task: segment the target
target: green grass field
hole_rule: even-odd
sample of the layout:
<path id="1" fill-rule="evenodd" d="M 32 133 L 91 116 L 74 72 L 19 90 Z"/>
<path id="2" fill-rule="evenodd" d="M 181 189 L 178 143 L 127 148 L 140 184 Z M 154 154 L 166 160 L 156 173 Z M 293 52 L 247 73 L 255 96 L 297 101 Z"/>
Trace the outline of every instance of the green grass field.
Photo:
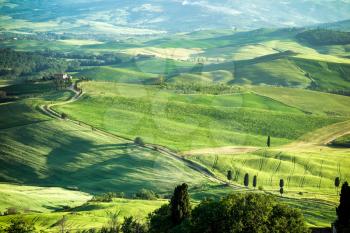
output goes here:
<path id="1" fill-rule="evenodd" d="M 4 114 L 0 115 L 3 119 L 0 125 L 1 165 L 0 180 L 2 181 L 43 186 L 77 187 L 81 190 L 91 192 L 122 191 L 126 193 L 134 193 L 144 187 L 160 193 L 167 193 L 172 190 L 175 185 L 182 182 L 187 182 L 193 185 L 199 185 L 205 181 L 203 175 L 189 168 L 180 161 L 151 150 L 138 147 L 125 141 L 93 131 L 90 127 L 81 126 L 61 120 L 52 119 L 40 112 L 38 106 L 44 103 L 51 103 L 55 100 L 59 102 L 69 98 L 68 92 L 44 92 L 22 100 L 1 104 L 0 108 Z"/>
<path id="2" fill-rule="evenodd" d="M 91 199 L 91 196 L 85 193 L 80 192 L 76 191 L 72 191 L 61 188 L 53 187 L 48 187 L 26 186 L 5 183 L 0 185 L 0 212 L 4 212 L 8 208 L 16 208 L 20 213 L 43 212 L 47 213 L 56 210 L 60 210 L 64 208 L 64 206 L 69 206 L 70 208 L 79 206 L 83 204 L 87 201 Z"/>
<path id="3" fill-rule="evenodd" d="M 297 109 L 271 99 L 246 92 L 220 96 L 208 95 L 179 95 L 171 91 L 160 90 L 155 87 L 146 87 L 129 85 L 111 84 L 95 82 L 83 83 L 82 87 L 86 94 L 79 101 L 69 105 L 55 107 L 60 111 L 67 113 L 70 117 L 84 121 L 99 128 L 131 138 L 142 136 L 146 142 L 165 145 L 180 151 L 198 148 L 215 147 L 230 145 L 245 145 L 264 146 L 268 135 L 274 136 L 275 145 L 284 144 L 301 136 L 305 133 L 345 119 L 338 117 L 329 117 L 306 114 Z"/>
<path id="4" fill-rule="evenodd" d="M 167 200 L 154 200 L 150 201 L 142 200 L 115 199 L 110 203 L 88 202 L 76 208 L 72 208 L 70 211 L 45 213 L 29 213 L 22 216 L 28 221 L 34 221 L 37 230 L 41 230 L 45 232 L 55 232 L 59 231 L 59 222 L 64 215 L 67 221 L 66 226 L 67 230 L 73 231 L 94 228 L 99 229 L 102 227 L 107 225 L 109 220 L 108 215 L 108 211 L 113 213 L 121 211 L 118 219 L 120 223 L 122 222 L 124 217 L 128 217 L 132 216 L 137 219 L 143 222 L 149 213 L 160 207 L 163 204 L 167 203 Z M 12 219 L 17 217 L 12 215 L 0 217 L 0 229 L 7 226 Z M 51 199 L 56 196 L 51 195 L 47 195 L 47 198 Z"/>
<path id="5" fill-rule="evenodd" d="M 88 68 L 83 70 L 76 75 L 78 77 L 83 77 L 88 78 L 93 80 L 114 81 L 112 82 L 134 83 L 142 83 L 146 82 L 151 79 L 157 78 L 157 75 L 154 74 L 135 71 L 130 70 L 121 68 L 117 68 L 105 66 L 101 67 Z"/>

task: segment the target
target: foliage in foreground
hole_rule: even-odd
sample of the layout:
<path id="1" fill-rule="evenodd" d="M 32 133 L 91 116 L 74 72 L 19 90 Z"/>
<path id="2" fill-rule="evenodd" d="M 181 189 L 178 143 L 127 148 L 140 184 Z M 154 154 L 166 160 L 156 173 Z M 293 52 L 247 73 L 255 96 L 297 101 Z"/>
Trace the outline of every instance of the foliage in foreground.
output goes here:
<path id="1" fill-rule="evenodd" d="M 248 232 L 252 233 L 259 232 L 282 232 L 297 233 L 310 232 L 306 226 L 302 215 L 300 211 L 278 203 L 270 196 L 259 194 L 232 194 L 218 201 L 210 200 L 204 201 L 191 211 L 190 206 L 185 204 L 188 195 L 183 187 L 179 186 L 175 189 L 175 193 L 169 205 L 164 205 L 149 216 L 149 233 L 173 233 L 177 232 L 200 233 L 215 233 L 228 232 L 233 233 Z M 180 219 L 177 217 L 179 213 L 183 213 Z M 180 193 L 178 189 L 182 190 Z"/>
<path id="2" fill-rule="evenodd" d="M 336 210 L 338 218 L 337 219 L 335 223 L 335 224 L 337 228 L 337 232 L 341 233 L 345 233 L 350 231 L 350 187 L 347 181 L 342 186 L 341 192 L 340 195 L 340 203 L 337 209 Z"/>

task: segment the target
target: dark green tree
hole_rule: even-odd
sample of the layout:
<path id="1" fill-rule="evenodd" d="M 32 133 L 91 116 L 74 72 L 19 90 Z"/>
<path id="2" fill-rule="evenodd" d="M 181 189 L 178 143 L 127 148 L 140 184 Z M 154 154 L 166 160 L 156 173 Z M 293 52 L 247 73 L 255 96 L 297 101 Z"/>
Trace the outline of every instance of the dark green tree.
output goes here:
<path id="1" fill-rule="evenodd" d="M 173 226 L 172 220 L 170 214 L 170 208 L 169 204 L 165 204 L 158 209 L 148 215 L 149 227 L 149 233 L 168 233 Z"/>
<path id="2" fill-rule="evenodd" d="M 30 233 L 35 232 L 34 223 L 31 223 L 27 222 L 22 218 L 14 218 L 16 219 L 12 219 L 10 224 L 5 230 L 5 232 L 10 233 Z"/>
<path id="3" fill-rule="evenodd" d="M 337 230 L 338 233 L 343 233 L 350 232 L 350 188 L 347 181 L 342 186 L 340 196 L 340 201 L 339 205 L 336 210 L 337 216 L 336 224 Z"/>
<path id="4" fill-rule="evenodd" d="M 247 188 L 249 185 L 249 175 L 247 172 L 244 177 L 244 184 Z"/>
<path id="5" fill-rule="evenodd" d="M 267 146 L 270 147 L 271 145 L 271 138 L 272 137 L 268 136 L 267 141 Z"/>
<path id="6" fill-rule="evenodd" d="M 227 178 L 228 180 L 232 180 L 232 172 L 230 169 L 227 173 Z"/>
<path id="7" fill-rule="evenodd" d="M 186 218 L 190 216 L 191 210 L 190 199 L 188 193 L 188 186 L 185 182 L 183 184 L 176 187 L 173 195 L 170 202 L 170 206 L 171 218 L 174 225 L 178 225 L 179 224 Z"/>
<path id="8" fill-rule="evenodd" d="M 340 179 L 341 178 L 337 177 L 335 179 L 335 186 L 337 191 L 337 195 L 338 195 L 338 191 L 340 184 Z"/>
<path id="9" fill-rule="evenodd" d="M 137 137 L 134 139 L 134 143 L 140 146 L 144 146 L 145 144 L 142 138 L 141 137 Z"/>
<path id="10" fill-rule="evenodd" d="M 287 206 L 283 206 L 279 204 L 270 196 L 250 193 L 251 194 L 234 194 L 217 201 L 213 200 L 209 201 L 204 201 L 192 211 L 191 224 L 190 230 L 184 232 L 189 233 L 222 233 L 226 232 L 239 233 L 258 233 L 265 232 L 278 233 L 282 232 L 299 233 L 304 233 L 309 232 L 305 224 L 302 214 L 298 211 Z"/>
<path id="11" fill-rule="evenodd" d="M 282 179 L 280 179 L 279 186 L 281 188 L 285 187 L 284 186 L 284 180 Z"/>
<path id="12" fill-rule="evenodd" d="M 284 192 L 284 180 L 282 179 L 281 178 L 279 184 L 280 190 L 279 191 L 281 195 L 282 196 Z"/>
<path id="13" fill-rule="evenodd" d="M 145 225 L 133 219 L 133 217 L 125 217 L 124 220 L 123 225 L 122 223 L 121 229 L 123 233 L 146 233 L 147 231 L 147 229 Z"/>
<path id="14" fill-rule="evenodd" d="M 257 184 L 257 177 L 258 176 L 254 175 L 253 180 L 253 184 L 254 190 L 256 188 Z"/>
<path id="15" fill-rule="evenodd" d="M 273 208 L 271 213 L 269 216 L 269 233 L 279 233 L 283 232 L 294 233 L 308 233 L 310 232 L 306 226 L 305 223 L 303 215 L 299 210 L 291 208 L 286 205 L 280 204 L 276 204 Z"/>

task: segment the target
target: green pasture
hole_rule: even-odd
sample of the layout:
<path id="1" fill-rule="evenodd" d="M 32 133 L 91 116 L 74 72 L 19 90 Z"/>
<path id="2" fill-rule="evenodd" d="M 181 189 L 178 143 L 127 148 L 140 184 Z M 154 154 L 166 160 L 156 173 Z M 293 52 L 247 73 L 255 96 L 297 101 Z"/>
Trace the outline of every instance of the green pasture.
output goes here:
<path id="1" fill-rule="evenodd" d="M 220 96 L 200 94 L 196 95 L 181 95 L 150 86 L 126 85 L 112 83 L 94 82 L 82 83 L 82 88 L 86 92 L 80 100 L 72 104 L 56 107 L 59 111 L 67 113 L 72 118 L 86 122 L 98 128 L 131 138 L 141 136 L 146 142 L 165 145 L 180 151 L 197 148 L 214 147 L 233 145 L 243 145 L 264 146 L 268 135 L 273 136 L 275 145 L 280 145 L 296 139 L 306 133 L 322 127 L 346 119 L 339 117 L 322 116 L 306 114 L 295 108 L 278 101 L 246 92 Z"/>

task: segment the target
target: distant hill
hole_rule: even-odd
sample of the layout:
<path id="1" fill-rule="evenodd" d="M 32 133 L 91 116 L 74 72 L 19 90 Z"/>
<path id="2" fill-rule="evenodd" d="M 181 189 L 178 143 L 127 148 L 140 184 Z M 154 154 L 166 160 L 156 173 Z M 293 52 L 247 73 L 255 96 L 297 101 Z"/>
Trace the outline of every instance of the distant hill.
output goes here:
<path id="1" fill-rule="evenodd" d="M 319 25 L 316 26 L 319 28 L 321 28 L 331 30 L 346 31 L 350 32 L 350 19 L 348 20 L 347 20 L 331 23 L 327 23 Z"/>
<path id="2" fill-rule="evenodd" d="M 296 36 L 299 41 L 309 43 L 307 44 L 316 45 L 343 45 L 350 44 L 350 32 L 346 32 L 338 31 L 323 29 L 317 29 L 313 30 L 310 30 L 300 33 Z"/>
<path id="3" fill-rule="evenodd" d="M 39 0 L 33 1 L 11 0 L 2 0 L 0 8 L 1 21 L 0 28 L 6 30 L 45 31 L 83 33 L 113 34 L 117 35 L 124 34 L 133 35 L 148 34 L 157 34 L 165 31 L 170 32 L 177 32 L 192 31 L 202 29 L 224 29 L 233 28 L 247 30 L 268 27 L 296 27 L 345 20 L 350 18 L 350 1 L 310 0 L 286 0 L 282 1 L 252 0 L 239 1 L 225 0 L 210 1 L 206 0 L 152 0 L 148 1 L 144 0 L 133 1 L 121 0 L 79 0 L 75 1 L 67 0 L 53 0 L 49 1 Z"/>

